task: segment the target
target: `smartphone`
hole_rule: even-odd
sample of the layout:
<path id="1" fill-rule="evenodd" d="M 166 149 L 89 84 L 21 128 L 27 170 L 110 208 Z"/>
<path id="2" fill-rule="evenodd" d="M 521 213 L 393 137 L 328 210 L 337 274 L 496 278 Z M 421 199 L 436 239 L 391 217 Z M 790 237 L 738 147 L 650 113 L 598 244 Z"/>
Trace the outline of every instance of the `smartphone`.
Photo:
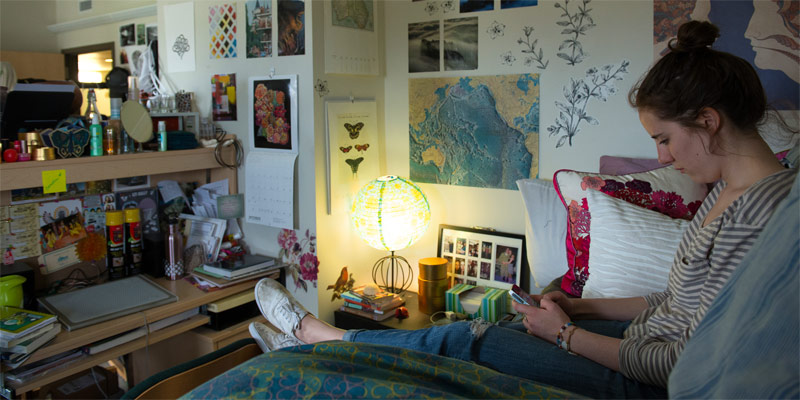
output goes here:
<path id="1" fill-rule="evenodd" d="M 539 304 L 533 300 L 531 296 L 523 291 L 518 285 L 514 284 L 509 291 L 510 296 L 519 303 L 528 305 L 539 306 Z"/>

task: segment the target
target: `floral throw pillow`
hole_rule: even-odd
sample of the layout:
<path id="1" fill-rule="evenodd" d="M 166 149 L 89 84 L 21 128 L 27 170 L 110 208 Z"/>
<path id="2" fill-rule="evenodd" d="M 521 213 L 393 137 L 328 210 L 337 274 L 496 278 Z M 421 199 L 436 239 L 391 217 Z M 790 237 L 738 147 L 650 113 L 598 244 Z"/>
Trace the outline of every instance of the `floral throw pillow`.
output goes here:
<path id="1" fill-rule="evenodd" d="M 607 175 L 569 170 L 559 170 L 554 174 L 553 183 L 568 213 L 568 220 L 566 240 L 568 270 L 562 279 L 562 289 L 571 294 L 580 297 L 586 280 L 589 275 L 589 257 L 591 217 L 586 198 L 586 190 L 597 190 L 613 197 L 644 208 L 657 211 L 673 218 L 692 219 L 708 192 L 707 185 L 694 183 L 691 178 L 668 166 L 644 172 L 621 175 Z"/>

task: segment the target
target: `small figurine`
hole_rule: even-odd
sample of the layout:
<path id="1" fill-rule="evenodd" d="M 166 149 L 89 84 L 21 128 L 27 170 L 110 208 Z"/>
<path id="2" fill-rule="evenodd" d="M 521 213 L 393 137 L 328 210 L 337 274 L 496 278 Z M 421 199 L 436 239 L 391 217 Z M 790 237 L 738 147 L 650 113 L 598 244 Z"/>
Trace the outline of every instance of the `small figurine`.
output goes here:
<path id="1" fill-rule="evenodd" d="M 344 266 L 341 271 L 339 276 L 334 284 L 327 287 L 327 291 L 333 289 L 333 293 L 331 301 L 333 301 L 336 299 L 341 298 L 341 294 L 352 289 L 354 284 L 354 277 L 348 274 L 347 266 Z"/>
<path id="2" fill-rule="evenodd" d="M 395 313 L 395 317 L 402 320 L 409 317 L 409 313 L 407 308 L 405 306 L 401 306 L 396 309 Z"/>

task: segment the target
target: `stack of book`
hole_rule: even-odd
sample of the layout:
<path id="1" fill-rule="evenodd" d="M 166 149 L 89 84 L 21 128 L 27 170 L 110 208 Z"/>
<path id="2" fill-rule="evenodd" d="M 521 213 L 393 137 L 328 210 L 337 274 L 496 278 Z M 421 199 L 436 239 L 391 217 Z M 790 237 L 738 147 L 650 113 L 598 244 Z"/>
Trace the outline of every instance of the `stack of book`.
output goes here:
<path id="1" fill-rule="evenodd" d="M 194 269 L 191 274 L 198 280 L 211 286 L 222 287 L 228 286 L 245 280 L 263 277 L 275 273 L 279 273 L 279 268 L 283 266 L 276 258 L 267 256 L 252 254 L 247 254 L 233 259 L 227 259 L 205 264 Z"/>
<path id="2" fill-rule="evenodd" d="M 383 321 L 393 316 L 397 308 L 404 305 L 405 301 L 400 295 L 381 290 L 374 294 L 368 295 L 364 293 L 365 286 L 360 286 L 349 291 L 342 293 L 341 296 L 344 300 L 344 304 L 340 307 L 340 311 L 346 312 L 358 315 L 378 321 Z"/>
<path id="3" fill-rule="evenodd" d="M 8 306 L 0 306 L 0 361 L 9 368 L 15 368 L 25 362 L 33 352 L 53 339 L 61 330 L 61 326 L 54 315 Z"/>

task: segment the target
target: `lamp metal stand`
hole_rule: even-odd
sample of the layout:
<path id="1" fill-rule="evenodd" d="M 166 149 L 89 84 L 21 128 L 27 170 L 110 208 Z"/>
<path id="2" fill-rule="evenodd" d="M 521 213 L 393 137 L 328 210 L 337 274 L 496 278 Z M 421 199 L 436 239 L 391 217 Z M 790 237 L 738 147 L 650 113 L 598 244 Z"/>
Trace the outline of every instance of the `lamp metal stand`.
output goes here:
<path id="1" fill-rule="evenodd" d="M 392 293 L 401 293 L 408 289 L 411 285 L 413 277 L 413 270 L 409 263 L 404 257 L 395 255 L 395 251 L 391 251 L 391 254 L 378 260 L 374 265 L 372 271 L 372 280 L 381 288 Z"/>

